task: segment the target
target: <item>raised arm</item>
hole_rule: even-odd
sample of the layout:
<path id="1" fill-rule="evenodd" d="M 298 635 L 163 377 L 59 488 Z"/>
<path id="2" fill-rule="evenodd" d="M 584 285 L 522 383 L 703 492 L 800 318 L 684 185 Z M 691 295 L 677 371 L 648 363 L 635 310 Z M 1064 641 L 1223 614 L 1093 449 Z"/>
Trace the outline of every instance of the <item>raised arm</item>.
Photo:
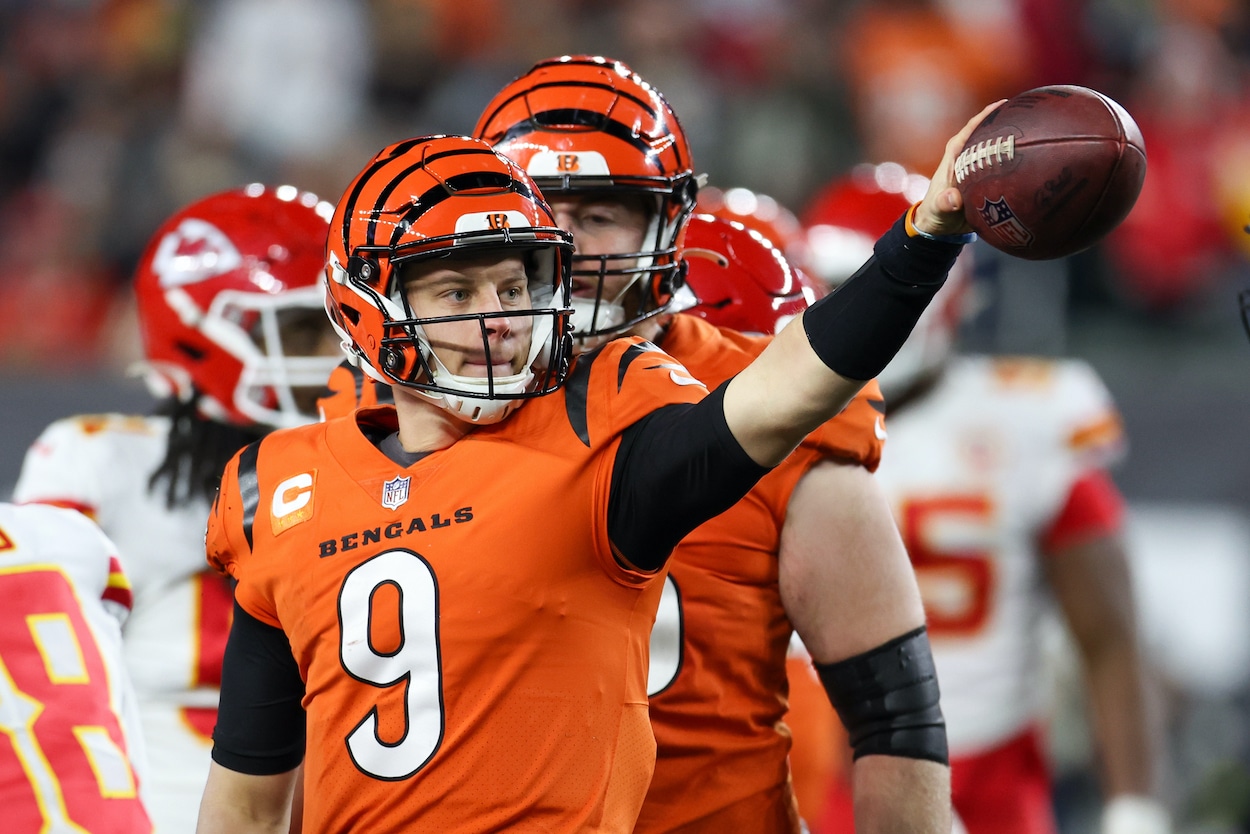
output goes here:
<path id="1" fill-rule="evenodd" d="M 846 405 L 867 380 L 876 376 L 895 355 L 933 295 L 939 290 L 970 229 L 964 217 L 962 197 L 954 182 L 954 160 L 979 122 L 1001 102 L 995 102 L 976 115 L 948 142 L 944 156 L 921 203 L 879 241 L 873 258 L 839 289 L 812 306 L 783 329 L 764 352 L 731 382 L 725 394 L 725 417 L 734 436 L 753 460 L 768 467 L 777 464 L 810 432 Z"/>

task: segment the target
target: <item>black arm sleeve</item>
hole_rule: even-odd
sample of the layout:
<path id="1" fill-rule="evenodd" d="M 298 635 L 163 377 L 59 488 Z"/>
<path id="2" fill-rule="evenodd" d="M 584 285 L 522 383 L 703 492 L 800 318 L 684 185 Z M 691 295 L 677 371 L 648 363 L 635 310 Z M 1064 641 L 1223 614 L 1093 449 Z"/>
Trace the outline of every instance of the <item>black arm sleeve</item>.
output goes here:
<path id="1" fill-rule="evenodd" d="M 670 405 L 657 410 L 625 430 L 616 457 L 608 509 L 608 532 L 619 559 L 640 570 L 660 569 L 677 543 L 698 525 L 735 505 L 769 469 L 752 461 L 728 428 L 723 409 L 724 383 L 695 405 Z"/>
<path id="2" fill-rule="evenodd" d="M 903 217 L 876 242 L 873 256 L 849 279 L 834 292 L 813 304 L 803 314 L 803 326 L 813 350 L 830 369 L 850 380 L 868 380 L 877 377 L 900 348 L 930 301 L 941 287 L 962 248 L 962 244 L 908 236 Z"/>
<path id="3" fill-rule="evenodd" d="M 301 703 L 304 685 L 285 633 L 254 618 L 236 603 L 222 668 L 222 684 L 217 723 L 214 732 L 213 760 L 229 770 L 252 775 L 274 775 L 292 770 L 302 762 L 305 748 L 305 715 Z"/>

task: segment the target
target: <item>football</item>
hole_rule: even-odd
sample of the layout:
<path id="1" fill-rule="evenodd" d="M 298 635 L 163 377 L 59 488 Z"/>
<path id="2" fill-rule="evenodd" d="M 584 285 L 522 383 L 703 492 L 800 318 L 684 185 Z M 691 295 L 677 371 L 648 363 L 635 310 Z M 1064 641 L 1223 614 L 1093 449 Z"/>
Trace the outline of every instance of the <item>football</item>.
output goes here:
<path id="1" fill-rule="evenodd" d="M 1059 85 L 1036 88 L 1012 97 L 986 116 L 956 159 L 954 177 L 963 197 L 966 220 L 986 243 L 1013 256 L 1033 260 L 1055 259 L 1079 252 L 1098 242 L 1129 214 L 1140 192 L 1146 172 L 1146 154 L 1140 129 L 1125 108 L 1096 90 L 1078 86 Z"/>

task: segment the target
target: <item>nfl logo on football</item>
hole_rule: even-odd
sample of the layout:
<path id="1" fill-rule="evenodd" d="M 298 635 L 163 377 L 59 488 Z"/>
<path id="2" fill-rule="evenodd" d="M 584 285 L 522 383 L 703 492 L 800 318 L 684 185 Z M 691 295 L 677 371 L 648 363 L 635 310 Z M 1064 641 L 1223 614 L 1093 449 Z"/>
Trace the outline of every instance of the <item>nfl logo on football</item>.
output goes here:
<path id="1" fill-rule="evenodd" d="M 1034 236 L 1020 221 L 1004 199 L 996 201 L 985 200 L 979 210 L 987 225 L 1001 240 L 1006 246 L 1025 247 L 1032 243 Z"/>
<path id="2" fill-rule="evenodd" d="M 389 481 L 384 482 L 381 501 L 383 507 L 392 510 L 396 509 L 408 501 L 410 477 L 397 477 Z"/>

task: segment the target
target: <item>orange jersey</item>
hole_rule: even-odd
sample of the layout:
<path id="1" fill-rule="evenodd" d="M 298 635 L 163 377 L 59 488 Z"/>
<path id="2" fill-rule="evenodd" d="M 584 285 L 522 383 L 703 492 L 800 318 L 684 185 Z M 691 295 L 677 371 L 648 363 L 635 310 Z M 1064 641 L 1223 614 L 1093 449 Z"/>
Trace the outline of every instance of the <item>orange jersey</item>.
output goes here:
<path id="1" fill-rule="evenodd" d="M 646 343 L 620 339 L 575 366 L 569 383 L 557 393 L 534 399 L 500 424 L 479 427 L 452 445 L 402 469 L 361 432 L 387 434 L 397 429 L 395 410 L 384 406 L 323 423 L 274 433 L 231 460 L 208 527 L 208 560 L 237 579 L 236 599 L 251 616 L 285 631 L 305 685 L 308 737 L 305 765 L 305 829 L 313 831 L 457 831 L 628 832 L 652 777 L 654 742 L 646 710 L 647 643 L 664 574 L 630 571 L 613 558 L 607 532 L 607 507 L 616 451 L 622 430 L 665 403 L 700 401 L 707 391 L 666 355 Z"/>
<path id="2" fill-rule="evenodd" d="M 786 655 L 792 629 L 779 598 L 777 553 L 790 493 L 809 467 L 825 456 L 876 468 L 882 449 L 881 396 L 875 382 L 870 382 L 843 412 L 820 428 L 733 508 L 696 529 L 682 541 L 669 560 L 670 580 L 676 591 L 667 595 L 653 636 L 650 714 L 658 746 L 656 769 L 636 832 L 707 831 L 797 832 L 799 828 L 788 772 L 789 733 L 782 721 L 787 708 Z M 770 341 L 716 328 L 700 319 L 678 314 L 663 341 L 664 348 L 711 388 L 743 369 Z M 666 614 L 681 618 L 675 627 L 663 620 Z"/>

